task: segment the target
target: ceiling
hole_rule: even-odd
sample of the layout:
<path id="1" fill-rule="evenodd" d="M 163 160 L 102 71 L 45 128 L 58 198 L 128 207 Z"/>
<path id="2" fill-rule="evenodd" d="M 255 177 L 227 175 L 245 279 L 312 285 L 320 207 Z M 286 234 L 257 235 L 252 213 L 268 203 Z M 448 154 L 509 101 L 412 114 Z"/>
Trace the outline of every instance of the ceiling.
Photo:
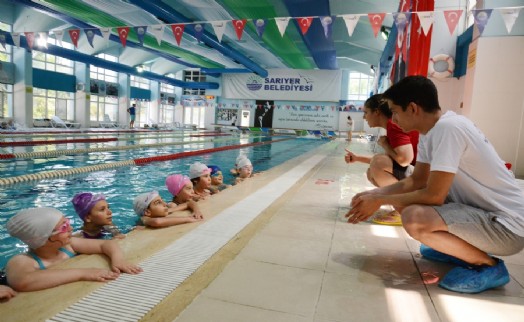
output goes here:
<path id="1" fill-rule="evenodd" d="M 167 0 L 159 1 L 137 0 L 35 0 L 0 0 L 0 19 L 13 24 L 13 31 L 48 31 L 53 38 L 53 31 L 77 28 L 81 29 L 111 27 L 112 35 L 108 43 L 103 39 L 100 33 L 94 38 L 92 47 L 83 31 L 79 39 L 77 51 L 89 55 L 107 53 L 119 56 L 119 63 L 131 66 L 143 64 L 151 67 L 151 72 L 162 75 L 190 68 L 200 68 L 211 75 L 229 72 L 254 72 L 265 77 L 268 69 L 284 68 L 301 69 L 344 69 L 370 74 L 370 65 L 378 63 L 386 42 L 383 38 L 374 36 L 367 14 L 381 12 L 390 13 L 398 10 L 399 0 L 363 1 L 351 0 Z M 195 25 L 187 24 L 179 47 L 169 24 L 200 22 L 205 30 L 199 42 L 195 36 Z M 362 14 L 352 36 L 349 36 L 344 20 L 339 16 L 345 14 Z M 321 16 L 335 16 L 331 37 L 326 37 L 320 20 Z M 232 24 L 232 19 L 248 19 L 240 42 Z M 226 21 L 226 27 L 221 43 L 217 39 L 211 22 Z M 166 24 L 160 46 L 150 30 L 151 25 Z M 314 17 L 309 29 L 304 36 L 295 17 Z M 121 44 L 116 27 L 129 26 L 130 30 L 125 49 Z M 292 17 L 282 37 L 274 19 L 276 17 Z M 142 46 L 133 29 L 136 26 L 149 26 Z M 254 23 L 257 19 L 268 19 L 262 38 L 258 36 Z M 387 15 L 382 25 L 391 26 L 393 21 L 391 15 Z M 70 41 L 67 31 L 63 41 Z"/>

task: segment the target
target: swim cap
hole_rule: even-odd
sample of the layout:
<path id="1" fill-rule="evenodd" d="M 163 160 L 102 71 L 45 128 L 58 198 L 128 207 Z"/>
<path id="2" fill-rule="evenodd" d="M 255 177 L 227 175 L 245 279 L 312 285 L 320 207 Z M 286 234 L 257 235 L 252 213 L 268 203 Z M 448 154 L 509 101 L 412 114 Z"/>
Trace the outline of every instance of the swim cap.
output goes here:
<path id="1" fill-rule="evenodd" d="M 222 171 L 219 166 L 213 165 L 208 165 L 208 168 L 212 169 L 211 170 L 211 171 L 210 175 L 213 176 L 217 174 L 217 172 L 221 172 Z"/>
<path id="2" fill-rule="evenodd" d="M 190 179 L 194 179 L 206 174 L 208 174 L 212 171 L 207 166 L 199 162 L 194 162 L 190 167 L 189 173 L 189 177 Z"/>
<path id="3" fill-rule="evenodd" d="M 149 206 L 153 199 L 154 199 L 159 196 L 159 195 L 157 191 L 150 191 L 152 192 L 147 192 L 136 196 L 133 202 L 133 208 L 136 214 L 140 216 L 144 215 L 145 211 Z"/>
<path id="4" fill-rule="evenodd" d="M 252 165 L 251 161 L 247 158 L 245 158 L 240 160 L 237 166 L 238 169 L 242 168 L 246 166 L 252 166 Z"/>
<path id="5" fill-rule="evenodd" d="M 47 207 L 43 207 L 39 208 L 30 208 L 19 211 L 16 215 L 9 219 L 6 226 L 8 232 L 11 236 L 19 239 L 28 245 L 30 249 L 35 249 L 43 246 L 51 235 L 56 225 L 64 215 L 58 209 Z"/>
<path id="6" fill-rule="evenodd" d="M 81 219 L 85 222 L 85 218 L 98 201 L 103 200 L 107 200 L 103 194 L 93 194 L 89 192 L 85 192 L 83 193 L 79 193 L 74 196 L 71 202 L 72 202 L 76 212 Z"/>
<path id="7" fill-rule="evenodd" d="M 179 174 L 175 174 L 167 177 L 165 182 L 169 192 L 174 196 L 176 196 L 189 181 L 190 183 L 190 181 L 189 177 Z"/>

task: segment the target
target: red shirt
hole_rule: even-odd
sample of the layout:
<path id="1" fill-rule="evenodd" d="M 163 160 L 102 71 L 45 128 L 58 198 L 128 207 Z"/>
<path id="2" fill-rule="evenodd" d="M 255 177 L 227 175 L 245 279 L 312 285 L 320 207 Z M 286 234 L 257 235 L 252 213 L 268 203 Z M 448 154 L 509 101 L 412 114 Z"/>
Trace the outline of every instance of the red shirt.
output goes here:
<path id="1" fill-rule="evenodd" d="M 419 137 L 419 133 L 416 131 L 412 131 L 407 133 L 403 132 L 401 128 L 389 119 L 387 124 L 386 133 L 388 142 L 393 149 L 399 146 L 411 144 L 413 148 L 414 157 L 412 163 L 410 164 L 415 165 L 416 161 L 417 153 L 417 148 Z"/>

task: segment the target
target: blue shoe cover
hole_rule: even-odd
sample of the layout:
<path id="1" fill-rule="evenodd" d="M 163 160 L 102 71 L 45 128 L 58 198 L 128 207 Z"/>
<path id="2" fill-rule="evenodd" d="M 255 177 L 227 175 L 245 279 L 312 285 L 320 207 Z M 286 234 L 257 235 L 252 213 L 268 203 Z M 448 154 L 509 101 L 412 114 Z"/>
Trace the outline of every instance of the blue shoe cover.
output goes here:
<path id="1" fill-rule="evenodd" d="M 442 262 L 454 264 L 454 265 L 462 267 L 467 267 L 471 266 L 470 264 L 450 255 L 445 254 L 435 250 L 423 244 L 421 244 L 420 249 L 420 254 L 425 258 L 429 260 Z"/>
<path id="2" fill-rule="evenodd" d="M 503 261 L 497 258 L 493 258 L 498 262 L 495 266 L 478 266 L 471 268 L 456 267 L 448 272 L 440 282 L 439 286 L 445 289 L 456 292 L 465 293 L 479 293 L 489 289 L 502 286 L 508 283 L 510 279 L 509 274 Z"/>

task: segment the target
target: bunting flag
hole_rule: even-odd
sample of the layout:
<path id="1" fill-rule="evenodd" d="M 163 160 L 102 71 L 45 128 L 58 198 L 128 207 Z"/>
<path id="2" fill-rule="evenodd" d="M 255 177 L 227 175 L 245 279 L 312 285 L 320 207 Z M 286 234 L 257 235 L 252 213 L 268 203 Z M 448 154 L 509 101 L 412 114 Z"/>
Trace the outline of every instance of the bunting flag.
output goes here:
<path id="1" fill-rule="evenodd" d="M 32 50 L 34 43 L 34 32 L 24 32 L 26 39 L 29 51 L 30 50 Z"/>
<path id="2" fill-rule="evenodd" d="M 433 24 L 434 20 L 434 12 L 430 11 L 427 11 L 423 12 L 418 12 L 417 14 L 420 21 L 421 26 L 424 33 L 427 36 L 430 29 Z"/>
<path id="3" fill-rule="evenodd" d="M 48 37 L 48 32 L 46 31 L 41 32 L 37 33 L 39 34 L 39 39 L 43 40 L 42 41 L 41 44 L 42 42 L 43 47 L 47 48 L 48 41 L 47 43 Z"/>
<path id="4" fill-rule="evenodd" d="M 2 30 L 0 30 L 0 43 L 4 49 L 5 51 L 6 47 L 6 32 Z"/>
<path id="5" fill-rule="evenodd" d="M 262 38 L 262 36 L 265 30 L 265 28 L 267 24 L 267 19 L 255 19 L 254 22 L 257 33 L 260 38 Z"/>
<path id="6" fill-rule="evenodd" d="M 121 42 L 124 48 L 126 46 L 126 42 L 129 34 L 129 30 L 130 28 L 126 26 L 127 27 L 117 27 L 118 34 Z"/>
<path id="7" fill-rule="evenodd" d="M 349 36 L 351 37 L 358 22 L 360 17 L 360 15 L 355 15 L 351 14 L 349 15 L 343 15 L 342 18 L 344 19 L 348 33 Z"/>
<path id="8" fill-rule="evenodd" d="M 135 32 L 137 36 L 139 42 L 142 47 L 143 45 L 144 37 L 147 31 L 147 26 L 138 26 L 134 27 Z"/>
<path id="9" fill-rule="evenodd" d="M 504 21 L 508 34 L 511 33 L 513 27 L 517 18 L 518 18 L 521 8 L 513 8 L 509 9 L 500 9 L 500 13 Z"/>
<path id="10" fill-rule="evenodd" d="M 226 21 L 216 21 L 212 23 L 212 26 L 216 36 L 219 42 L 221 42 L 226 26 Z"/>
<path id="11" fill-rule="evenodd" d="M 289 17 L 285 17 L 281 18 L 275 18 L 275 21 L 277 25 L 279 31 L 282 37 L 283 37 L 288 24 L 290 19 Z"/>
<path id="12" fill-rule="evenodd" d="M 70 36 L 72 42 L 76 49 L 77 47 L 78 49 L 78 41 L 80 34 L 80 30 L 78 29 L 69 29 L 68 32 Z"/>
<path id="13" fill-rule="evenodd" d="M 382 23 L 384 19 L 385 15 L 385 13 L 368 13 L 368 17 L 374 34 L 375 39 L 376 38 L 380 29 L 381 29 Z"/>
<path id="14" fill-rule="evenodd" d="M 406 55 L 409 56 L 409 63 L 407 67 L 407 75 L 427 75 L 429 62 L 432 32 L 430 32 L 426 35 L 422 32 L 421 23 L 417 15 L 413 15 L 412 18 L 409 39 L 409 53 Z M 422 11 L 434 11 L 434 1 L 416 1 L 412 9 L 417 12 Z"/>
<path id="15" fill-rule="evenodd" d="M 326 16 L 322 17 L 319 17 L 320 20 L 323 27 L 325 36 L 326 38 L 330 38 L 332 33 L 332 28 L 334 20 L 335 20 L 336 16 Z"/>
<path id="16" fill-rule="evenodd" d="M 108 44 L 111 33 L 111 28 L 101 28 L 99 29 L 106 43 L 106 45 Z"/>
<path id="17" fill-rule="evenodd" d="M 63 46 L 62 39 L 63 41 L 64 31 L 65 30 L 57 30 L 53 31 L 55 38 L 57 42 L 60 46 Z"/>
<path id="18" fill-rule="evenodd" d="M 194 26 L 195 36 L 195 37 L 199 43 L 201 42 L 201 38 L 203 34 L 204 29 L 202 25 L 201 24 L 197 24 Z"/>
<path id="19" fill-rule="evenodd" d="M 93 48 L 94 48 L 93 41 L 95 34 L 94 30 L 92 29 L 84 29 L 84 31 L 88 40 L 89 45 Z"/>
<path id="20" fill-rule="evenodd" d="M 180 44 L 183 34 L 185 28 L 185 24 L 173 24 L 172 26 L 171 24 L 172 31 L 177 42 L 178 46 L 180 46 Z"/>
<path id="21" fill-rule="evenodd" d="M 444 10 L 443 13 L 451 35 L 453 34 L 455 30 L 460 18 L 463 11 L 464 10 Z"/>
<path id="22" fill-rule="evenodd" d="M 303 17 L 301 18 L 295 18 L 299 26 L 303 36 L 304 35 L 305 35 L 310 27 L 310 26 L 312 22 L 313 18 L 309 17 Z"/>
<path id="23" fill-rule="evenodd" d="M 164 27 L 166 25 L 160 24 L 158 25 L 154 25 L 150 26 L 150 31 L 155 37 L 157 41 L 158 45 L 161 45 L 162 37 L 163 39 Z"/>
<path id="24" fill-rule="evenodd" d="M 245 19 L 241 19 L 237 20 L 232 20 L 233 26 L 237 35 L 238 40 L 240 41 L 242 37 L 243 31 L 247 20 Z"/>
<path id="25" fill-rule="evenodd" d="M 12 31 L 11 36 L 13 40 L 14 45 L 15 44 L 17 48 L 20 48 L 20 33 L 18 32 L 13 32 Z"/>
<path id="26" fill-rule="evenodd" d="M 485 9 L 481 10 L 472 10 L 474 18 L 475 24 L 477 27 L 479 31 L 479 35 L 483 35 L 482 34 L 490 18 L 492 11 L 492 9 Z"/>

